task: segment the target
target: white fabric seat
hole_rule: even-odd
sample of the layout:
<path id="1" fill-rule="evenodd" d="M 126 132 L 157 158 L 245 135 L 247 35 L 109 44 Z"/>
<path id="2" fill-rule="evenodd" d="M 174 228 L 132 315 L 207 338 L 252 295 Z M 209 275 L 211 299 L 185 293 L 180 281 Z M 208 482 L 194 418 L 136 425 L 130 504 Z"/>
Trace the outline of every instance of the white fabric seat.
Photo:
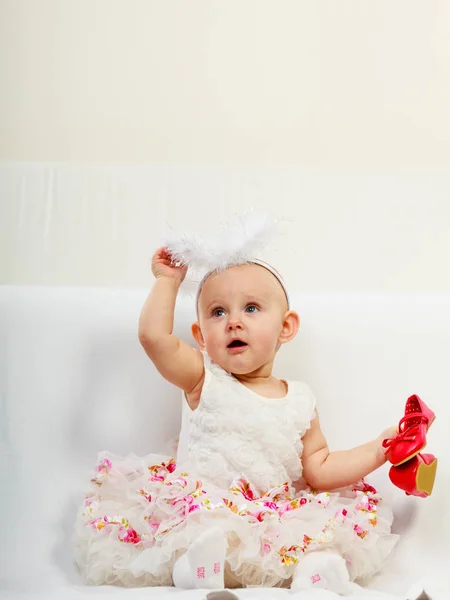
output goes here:
<path id="1" fill-rule="evenodd" d="M 136 590 L 85 587 L 71 559 L 71 535 L 76 509 L 100 450 L 106 449 L 118 454 L 172 451 L 170 445 L 179 432 L 181 409 L 180 392 L 162 379 L 138 343 L 137 328 L 139 314 L 148 291 L 87 288 L 52 288 L 4 286 L 0 288 L 0 414 L 2 493 L 0 499 L 2 525 L 0 573 L 0 597 L 51 598 L 132 597 L 139 598 L 204 598 L 205 592 L 157 588 Z M 401 595 L 421 576 L 433 582 L 435 589 L 445 589 L 450 559 L 450 444 L 447 429 L 450 416 L 448 382 L 450 359 L 450 295 L 412 294 L 302 294 L 291 292 L 293 307 L 299 311 L 302 321 L 298 338 L 279 352 L 275 373 L 288 379 L 303 379 L 314 389 L 324 432 L 332 449 L 348 448 L 368 440 L 402 417 L 405 399 L 415 392 L 435 410 L 437 418 L 429 433 L 427 450 L 440 458 L 433 496 L 427 499 L 408 497 L 389 483 L 387 465 L 372 476 L 379 487 L 393 497 L 395 516 L 394 530 L 403 537 L 383 572 L 370 583 L 372 588 Z M 190 325 L 194 317 L 192 298 L 179 298 L 176 315 L 176 332 L 190 342 Z M 238 590 L 241 598 L 288 598 L 288 590 Z"/>

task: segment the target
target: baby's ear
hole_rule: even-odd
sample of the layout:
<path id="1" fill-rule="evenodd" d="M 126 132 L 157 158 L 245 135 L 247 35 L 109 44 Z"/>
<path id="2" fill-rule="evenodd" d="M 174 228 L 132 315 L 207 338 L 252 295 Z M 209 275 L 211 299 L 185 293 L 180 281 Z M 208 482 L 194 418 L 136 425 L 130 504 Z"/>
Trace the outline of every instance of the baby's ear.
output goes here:
<path id="1" fill-rule="evenodd" d="M 198 322 L 194 322 L 191 327 L 192 334 L 198 346 L 203 350 L 205 349 L 205 344 L 203 336 Z"/>
<path id="2" fill-rule="evenodd" d="M 282 344 L 292 340 L 297 334 L 300 326 L 300 318 L 297 312 L 291 310 L 286 312 L 283 318 L 283 325 L 281 333 L 279 337 L 279 343 Z"/>

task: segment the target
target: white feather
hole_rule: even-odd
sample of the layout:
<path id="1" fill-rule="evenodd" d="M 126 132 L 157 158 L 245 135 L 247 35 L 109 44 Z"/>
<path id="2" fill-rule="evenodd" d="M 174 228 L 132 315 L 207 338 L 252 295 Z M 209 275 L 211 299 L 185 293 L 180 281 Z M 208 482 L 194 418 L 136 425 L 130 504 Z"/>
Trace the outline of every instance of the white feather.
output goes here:
<path id="1" fill-rule="evenodd" d="M 265 249 L 269 240 L 273 236 L 277 221 L 264 214 L 252 211 L 239 217 L 235 223 L 225 225 L 213 240 L 208 241 L 199 235 L 191 234 L 177 235 L 173 232 L 166 236 L 165 244 L 168 248 L 175 262 L 188 265 L 191 270 L 199 271 L 223 270 L 234 265 L 244 264 L 254 258 Z"/>

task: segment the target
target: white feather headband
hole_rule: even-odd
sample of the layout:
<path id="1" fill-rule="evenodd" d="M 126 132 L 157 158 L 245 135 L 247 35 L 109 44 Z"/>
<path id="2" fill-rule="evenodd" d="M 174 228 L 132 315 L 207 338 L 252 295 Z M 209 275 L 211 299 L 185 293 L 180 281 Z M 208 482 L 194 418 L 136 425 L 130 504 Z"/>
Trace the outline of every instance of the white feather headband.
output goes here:
<path id="1" fill-rule="evenodd" d="M 254 257 L 266 248 L 269 240 L 274 234 L 278 221 L 270 218 L 266 215 L 256 213 L 252 211 L 237 219 L 235 223 L 224 226 L 213 242 L 207 242 L 201 236 L 184 234 L 178 236 L 173 232 L 166 237 L 165 245 L 170 252 L 175 263 L 189 266 L 189 269 L 197 273 L 207 273 L 202 277 L 197 291 L 196 304 L 204 283 L 211 273 L 224 270 L 232 266 L 250 263 L 258 264 L 271 272 L 278 280 L 283 288 L 289 305 L 289 297 L 286 286 L 281 276 L 275 269 L 265 262 Z"/>

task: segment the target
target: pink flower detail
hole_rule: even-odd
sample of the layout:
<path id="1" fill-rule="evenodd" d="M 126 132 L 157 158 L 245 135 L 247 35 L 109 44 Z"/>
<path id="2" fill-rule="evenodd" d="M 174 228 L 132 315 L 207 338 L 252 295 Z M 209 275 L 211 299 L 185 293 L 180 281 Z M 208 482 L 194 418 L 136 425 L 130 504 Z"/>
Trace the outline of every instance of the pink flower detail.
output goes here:
<path id="1" fill-rule="evenodd" d="M 150 502 L 152 501 L 152 496 L 147 492 L 143 489 L 139 489 L 139 494 L 146 498 L 147 501 Z"/>
<path id="2" fill-rule="evenodd" d="M 221 566 L 220 562 L 215 562 L 214 565 L 214 574 L 217 574 L 221 572 Z"/>
<path id="3" fill-rule="evenodd" d="M 311 576 L 311 582 L 314 584 L 320 581 L 321 579 L 320 575 L 318 574 L 314 574 L 316 575 Z"/>
<path id="4" fill-rule="evenodd" d="M 176 463 L 174 459 L 170 459 L 168 463 L 164 463 L 149 466 L 148 469 L 150 472 L 150 481 L 157 481 L 164 482 L 167 474 L 175 472 L 176 467 Z M 171 481 L 167 483 L 171 485 Z"/>
<path id="5" fill-rule="evenodd" d="M 147 519 L 147 524 L 150 529 L 151 529 L 153 534 L 155 534 L 158 529 L 160 524 L 157 521 L 153 520 Z"/>
<path id="6" fill-rule="evenodd" d="M 377 489 L 372 486 L 368 484 L 363 480 L 362 481 L 363 485 L 362 490 L 364 493 L 368 493 L 377 494 Z"/>
<path id="7" fill-rule="evenodd" d="M 97 472 L 102 473 L 108 473 L 112 467 L 112 463 L 109 459 L 105 458 L 98 464 L 96 468 Z"/>
<path id="8" fill-rule="evenodd" d="M 103 516 L 105 517 L 100 517 L 93 520 L 89 522 L 89 525 L 98 530 L 99 531 L 103 529 L 109 522 L 109 520 L 107 516 Z"/>
<path id="9" fill-rule="evenodd" d="M 176 498 L 176 499 L 172 501 L 172 505 L 175 506 L 180 503 L 187 504 L 189 507 L 194 501 L 194 499 L 192 495 L 187 495 L 181 498 Z"/>
<path id="10" fill-rule="evenodd" d="M 203 567 L 198 567 L 197 570 L 197 578 L 202 579 L 206 578 L 205 577 L 205 568 Z"/>
<path id="11" fill-rule="evenodd" d="M 300 501 L 300 505 L 303 505 L 307 503 L 307 499 L 305 498 L 301 498 Z"/>
<path id="12" fill-rule="evenodd" d="M 264 555 L 268 554 L 270 552 L 271 548 L 270 544 L 266 542 L 262 544 L 262 546 L 261 550 Z"/>
<path id="13" fill-rule="evenodd" d="M 292 508 L 290 505 L 291 504 L 285 504 L 278 508 L 278 514 L 280 517 L 284 515 L 287 512 L 293 509 Z"/>
<path id="14" fill-rule="evenodd" d="M 130 529 L 126 530 L 126 534 L 123 538 L 122 536 L 120 540 L 126 543 L 131 543 L 136 544 L 140 542 L 141 541 L 140 536 L 133 528 L 128 528 Z"/>
<path id="15" fill-rule="evenodd" d="M 355 524 L 353 528 L 355 532 L 360 538 L 364 538 L 367 534 L 368 532 L 362 528 L 362 527 L 357 524 Z"/>

